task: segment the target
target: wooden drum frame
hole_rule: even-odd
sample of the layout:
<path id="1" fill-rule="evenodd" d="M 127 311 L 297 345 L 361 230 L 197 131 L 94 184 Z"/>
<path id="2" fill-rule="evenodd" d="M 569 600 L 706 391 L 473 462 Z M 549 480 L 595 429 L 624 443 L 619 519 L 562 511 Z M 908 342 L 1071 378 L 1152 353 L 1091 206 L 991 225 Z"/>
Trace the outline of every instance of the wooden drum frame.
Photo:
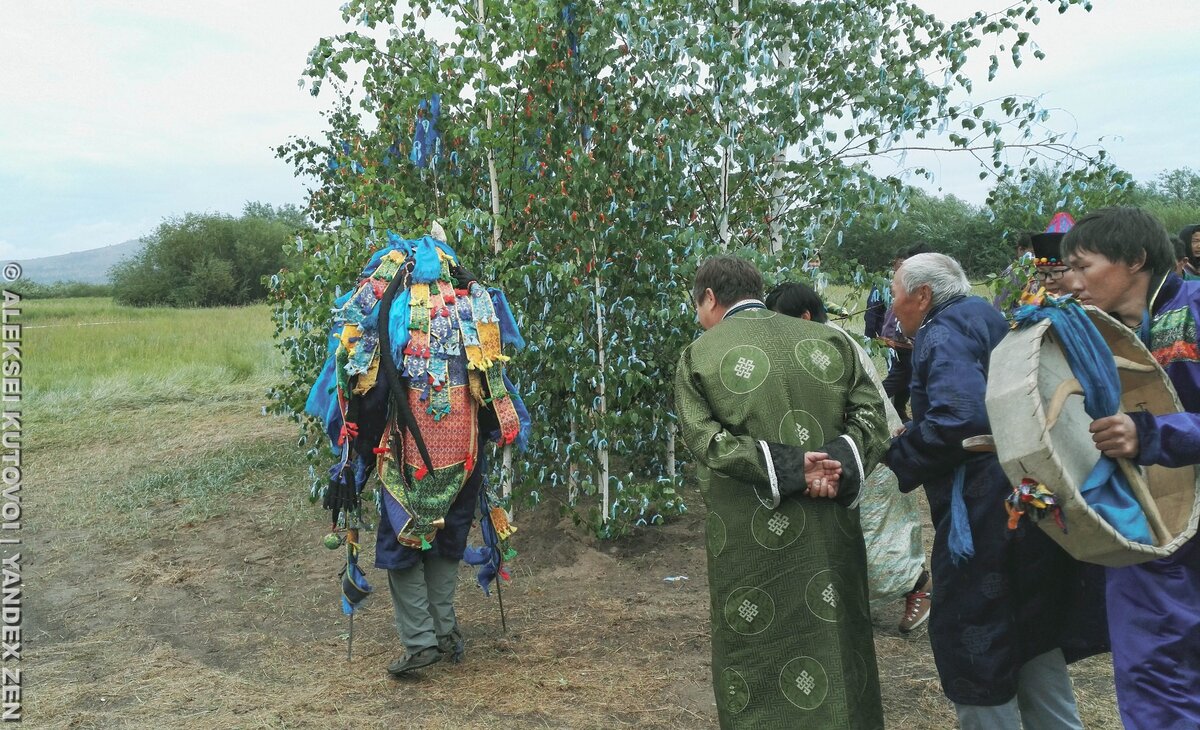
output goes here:
<path id="1" fill-rule="evenodd" d="M 1200 517 L 1200 467 L 1165 468 L 1156 464 L 1144 469 L 1123 458 L 1119 461 L 1150 524 L 1155 545 L 1133 543 L 1115 531 L 1080 497 L 1079 488 L 1101 455 L 1093 443 L 1089 427 L 1093 419 L 1084 411 L 1082 393 L 1048 319 L 1009 333 L 991 353 L 986 402 L 995 450 L 1005 472 L 1015 485 L 1028 476 L 1052 490 L 1063 512 L 1067 533 L 1049 518 L 1037 524 L 1074 558 L 1115 568 L 1167 557 L 1195 535 Z M 1122 388 L 1121 405 L 1122 412 L 1145 411 L 1158 415 L 1182 412 L 1182 406 L 1166 374 L 1131 330 L 1100 310 L 1089 306 L 1084 309 L 1114 353 Z M 981 446 L 979 439 L 968 439 L 968 448 Z M 997 519 L 1004 519 L 1000 504 Z"/>

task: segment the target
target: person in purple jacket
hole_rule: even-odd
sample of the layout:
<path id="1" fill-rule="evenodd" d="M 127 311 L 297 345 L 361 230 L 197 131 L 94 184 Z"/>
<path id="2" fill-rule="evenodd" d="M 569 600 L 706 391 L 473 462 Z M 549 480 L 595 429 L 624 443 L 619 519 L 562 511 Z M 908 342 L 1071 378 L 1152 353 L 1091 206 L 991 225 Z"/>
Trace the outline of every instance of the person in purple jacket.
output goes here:
<path id="1" fill-rule="evenodd" d="M 1097 306 L 1136 331 L 1173 383 L 1186 413 L 1156 416 L 1143 412 L 1119 414 L 1097 420 L 1090 425 L 1096 447 L 1109 457 L 1134 459 L 1138 464 L 1180 467 L 1200 463 L 1200 348 L 1197 341 L 1197 323 L 1200 319 L 1200 281 L 1184 281 L 1173 272 L 1174 256 L 1166 230 L 1156 218 L 1136 207 L 1105 208 L 1082 218 L 1063 240 L 1063 252 L 1074 273 L 1073 292 L 1082 303 Z M 1125 727 L 1134 730 L 1169 730 L 1200 727 L 1200 538 L 1193 538 L 1169 558 L 1127 567 L 1106 569 L 1106 598 L 1119 709 Z"/>

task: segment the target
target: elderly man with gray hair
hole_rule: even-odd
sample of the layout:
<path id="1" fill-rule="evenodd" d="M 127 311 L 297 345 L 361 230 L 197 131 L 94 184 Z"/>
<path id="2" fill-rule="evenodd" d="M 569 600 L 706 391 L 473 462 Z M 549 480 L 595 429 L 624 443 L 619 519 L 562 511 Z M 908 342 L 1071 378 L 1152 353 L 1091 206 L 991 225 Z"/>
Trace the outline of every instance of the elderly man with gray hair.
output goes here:
<path id="1" fill-rule="evenodd" d="M 1099 589 L 1090 585 L 1094 605 L 1086 609 L 1081 567 L 1037 527 L 1022 521 L 1014 531 L 1007 529 L 1003 501 L 1013 490 L 994 453 L 968 452 L 962 440 L 991 433 L 984 401 L 991 352 L 1009 330 L 1006 320 L 987 302 L 971 294 L 971 285 L 959 263 L 948 256 L 926 252 L 905 260 L 893 281 L 894 309 L 903 332 L 915 341 L 911 390 L 912 419 L 893 440 L 884 459 L 906 493 L 924 484 L 935 530 L 931 572 L 940 597 L 934 603 L 929 624 L 931 645 L 945 695 L 955 704 L 961 728 L 1013 729 L 1082 728 L 1066 663 L 1107 649 Z"/>

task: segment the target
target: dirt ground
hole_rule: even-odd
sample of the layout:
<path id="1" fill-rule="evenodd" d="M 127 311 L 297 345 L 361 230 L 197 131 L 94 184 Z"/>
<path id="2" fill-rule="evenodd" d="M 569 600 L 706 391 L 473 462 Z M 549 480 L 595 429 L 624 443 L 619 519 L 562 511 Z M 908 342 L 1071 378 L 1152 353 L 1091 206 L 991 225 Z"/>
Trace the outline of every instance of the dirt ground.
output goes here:
<path id="1" fill-rule="evenodd" d="M 467 566 L 462 569 L 458 602 L 468 653 L 463 665 L 438 664 L 410 682 L 392 679 L 384 669 L 401 651 L 393 629 L 385 576 L 372 569 L 367 574 L 378 590 L 356 620 L 353 662 L 346 662 L 347 623 L 338 606 L 339 555 L 318 546 L 327 526 L 320 508 L 306 504 L 307 477 L 292 424 L 225 403 L 150 415 L 134 411 L 114 414 L 69 446 L 46 438 L 28 452 L 28 522 L 34 544 L 26 548 L 25 713 L 30 728 L 517 728 L 716 727 L 710 673 L 702 504 L 692 493 L 687 517 L 610 544 L 594 540 L 563 519 L 554 503 L 517 511 L 513 582 L 502 590 L 509 632 L 502 633 L 497 596 L 484 597 Z M 895 631 L 901 606 L 878 620 L 876 637 L 888 727 L 943 728 L 954 726 L 949 705 L 941 694 L 925 634 L 906 639 Z M 1073 668 L 1087 727 L 1117 729 L 1108 659 L 1102 656 Z M 172 484 L 205 485 L 211 481 L 229 492 L 182 497 Z"/>

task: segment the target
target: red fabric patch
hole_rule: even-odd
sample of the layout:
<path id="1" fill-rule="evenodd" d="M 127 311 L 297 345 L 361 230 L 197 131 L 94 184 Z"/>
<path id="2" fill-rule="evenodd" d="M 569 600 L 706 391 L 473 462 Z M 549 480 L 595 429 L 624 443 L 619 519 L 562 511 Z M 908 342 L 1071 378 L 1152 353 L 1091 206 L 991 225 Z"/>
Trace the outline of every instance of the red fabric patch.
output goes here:
<path id="1" fill-rule="evenodd" d="M 373 291 L 377 299 L 382 299 L 385 293 L 389 283 L 380 279 L 372 278 L 371 281 Z"/>
<path id="2" fill-rule="evenodd" d="M 428 404 L 420 400 L 420 392 L 415 389 L 409 391 L 409 398 L 414 417 L 430 455 L 433 468 L 437 470 L 464 463 L 464 454 L 473 462 L 478 446 L 477 436 L 478 432 L 476 405 L 465 386 L 449 387 L 451 407 L 450 413 L 435 421 L 432 415 L 428 413 Z M 422 461 L 410 433 L 406 431 L 404 455 L 406 462 L 415 469 L 422 467 Z"/>
<path id="3" fill-rule="evenodd" d="M 1153 355 L 1158 363 L 1164 367 L 1176 361 L 1183 361 L 1200 362 L 1200 346 L 1183 341 L 1177 341 L 1171 345 L 1154 351 Z"/>

